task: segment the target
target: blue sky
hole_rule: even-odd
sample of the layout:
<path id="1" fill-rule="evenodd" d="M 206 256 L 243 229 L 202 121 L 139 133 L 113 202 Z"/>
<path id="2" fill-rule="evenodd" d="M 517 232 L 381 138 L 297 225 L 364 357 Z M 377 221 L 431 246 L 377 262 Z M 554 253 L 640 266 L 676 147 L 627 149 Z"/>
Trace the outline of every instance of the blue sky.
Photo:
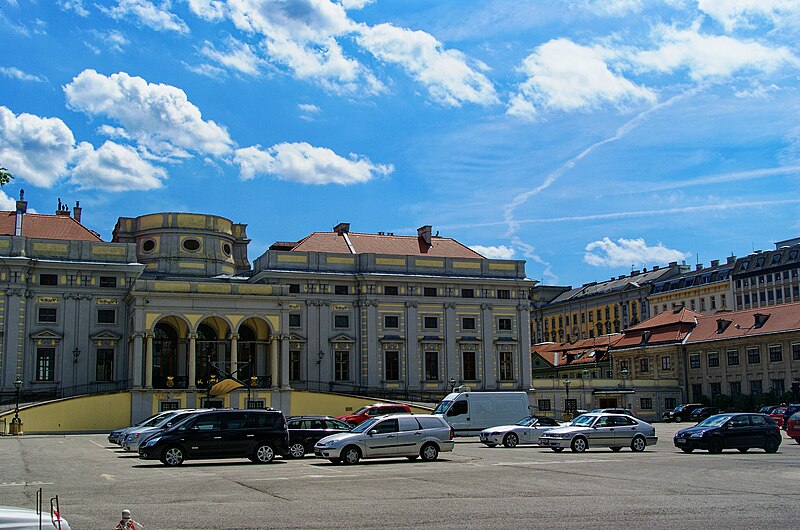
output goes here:
<path id="1" fill-rule="evenodd" d="M 491 257 L 526 259 L 528 276 L 549 284 L 577 285 L 680 259 L 692 264 L 772 247 L 774 242 L 800 235 L 798 180 L 800 173 L 800 2 L 793 0 L 577 0 L 523 2 L 504 0 L 0 0 L 0 163 L 16 176 L 0 193 L 0 207 L 10 210 L 22 187 L 33 211 L 52 214 L 59 198 L 71 206 L 79 199 L 85 224 L 108 240 L 117 218 L 161 211 L 213 213 L 248 225 L 251 261 L 276 240 L 294 240 L 348 221 L 353 231 L 412 234 L 425 223 Z"/>

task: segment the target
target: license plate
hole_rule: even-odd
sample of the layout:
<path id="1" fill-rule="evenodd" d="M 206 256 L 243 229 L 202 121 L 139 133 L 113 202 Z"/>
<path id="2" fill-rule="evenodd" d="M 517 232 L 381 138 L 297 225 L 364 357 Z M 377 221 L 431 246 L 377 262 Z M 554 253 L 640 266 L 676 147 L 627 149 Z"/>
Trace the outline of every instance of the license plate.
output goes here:
<path id="1" fill-rule="evenodd" d="M 687 440 L 682 438 L 678 438 L 680 439 L 676 439 L 676 442 L 680 444 L 683 444 L 687 442 Z"/>
<path id="2" fill-rule="evenodd" d="M 549 441 L 545 439 L 541 439 L 540 437 L 539 444 L 541 445 L 545 445 L 543 446 L 549 445 Z"/>

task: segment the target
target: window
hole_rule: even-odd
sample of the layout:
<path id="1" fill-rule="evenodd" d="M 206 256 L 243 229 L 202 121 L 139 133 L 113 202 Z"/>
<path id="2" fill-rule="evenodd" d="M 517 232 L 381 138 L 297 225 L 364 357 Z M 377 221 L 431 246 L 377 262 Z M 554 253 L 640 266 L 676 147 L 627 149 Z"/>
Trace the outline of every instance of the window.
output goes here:
<path id="1" fill-rule="evenodd" d="M 347 295 L 348 293 L 348 286 L 346 285 L 335 285 L 334 288 L 334 294 L 337 295 Z"/>
<path id="2" fill-rule="evenodd" d="M 690 368 L 695 369 L 699 369 L 700 367 L 700 354 L 691 354 L 690 357 Z"/>
<path id="3" fill-rule="evenodd" d="M 711 396 L 712 398 L 713 399 L 721 394 L 721 383 L 719 382 L 711 382 L 710 385 Z"/>
<path id="4" fill-rule="evenodd" d="M 149 240 L 145 240 L 142 245 L 142 248 L 144 252 L 152 252 L 156 247 L 156 243 L 154 240 L 150 239 Z"/>
<path id="5" fill-rule="evenodd" d="M 677 405 L 677 398 L 664 398 L 664 408 L 668 410 L 674 409 Z"/>
<path id="6" fill-rule="evenodd" d="M 434 287 L 424 287 L 423 290 L 423 296 L 428 297 L 433 297 L 437 296 L 437 289 Z"/>
<path id="7" fill-rule="evenodd" d="M 703 394 L 702 389 L 702 384 L 693 384 L 691 385 L 692 389 L 692 399 L 693 401 L 697 401 L 701 398 Z"/>
<path id="8" fill-rule="evenodd" d="M 712 352 L 708 352 L 707 357 L 708 367 L 719 367 L 719 352 L 717 351 L 710 351 Z"/>
<path id="9" fill-rule="evenodd" d="M 730 396 L 736 396 L 741 395 L 741 382 L 737 381 L 733 382 L 729 383 L 730 392 Z"/>
<path id="10" fill-rule="evenodd" d="M 384 328 L 399 328 L 399 316 L 395 315 L 384 315 Z"/>
<path id="11" fill-rule="evenodd" d="M 58 276 L 55 274 L 40 274 L 39 281 L 40 285 L 53 286 L 58 285 Z"/>
<path id="12" fill-rule="evenodd" d="M 653 407 L 653 402 L 652 398 L 648 398 L 642 397 L 644 398 L 640 398 L 640 408 L 643 410 L 651 410 Z"/>
<path id="13" fill-rule="evenodd" d="M 439 357 L 437 351 L 426 351 L 424 355 L 425 361 L 425 379 L 428 381 L 439 381 Z"/>
<path id="14" fill-rule="evenodd" d="M 432 316 L 425 316 L 423 319 L 423 327 L 426 329 L 437 329 L 438 327 L 438 317 Z"/>
<path id="15" fill-rule="evenodd" d="M 188 251 L 197 251 L 200 247 L 200 243 L 198 240 L 194 239 L 185 239 L 182 244 L 184 249 Z"/>
<path id="16" fill-rule="evenodd" d="M 551 400 L 549 399 L 539 399 L 538 402 L 538 410 L 541 412 L 546 412 L 551 411 Z"/>
<path id="17" fill-rule="evenodd" d="M 385 381 L 396 381 L 400 379 L 400 366 L 399 351 L 385 351 Z"/>
<path id="18" fill-rule="evenodd" d="M 384 294 L 388 296 L 395 296 L 399 295 L 399 288 L 396 286 L 385 286 L 384 289 Z"/>
<path id="19" fill-rule="evenodd" d="M 295 349 L 291 349 L 289 352 L 289 374 L 290 380 L 295 381 L 301 380 L 301 350 Z"/>
<path id="20" fill-rule="evenodd" d="M 462 353 L 463 367 L 463 379 L 467 381 L 473 381 L 477 380 L 476 361 L 476 355 L 474 351 L 465 351 Z"/>
<path id="21" fill-rule="evenodd" d="M 112 381 L 113 379 L 113 367 L 114 349 L 99 348 L 96 353 L 96 373 L 95 380 L 99 382 Z"/>
<path id="22" fill-rule="evenodd" d="M 662 362 L 662 370 L 671 370 L 671 357 L 667 356 L 664 356 L 661 358 Z"/>
<path id="23" fill-rule="evenodd" d="M 334 328 L 349 328 L 349 315 L 334 315 Z"/>
<path id="24" fill-rule="evenodd" d="M 498 330 L 505 331 L 511 331 L 512 327 L 512 322 L 511 318 L 499 318 L 498 321 Z"/>
<path id="25" fill-rule="evenodd" d="M 739 365 L 739 354 L 738 349 L 731 349 L 727 351 L 727 364 L 730 366 L 735 366 Z"/>
<path id="26" fill-rule="evenodd" d="M 292 293 L 300 293 L 300 284 L 289 284 L 289 292 Z"/>
<path id="27" fill-rule="evenodd" d="M 464 298 L 474 298 L 474 289 L 468 288 L 470 289 L 461 289 L 461 297 Z"/>
<path id="28" fill-rule="evenodd" d="M 514 379 L 513 364 L 512 352 L 506 351 L 501 351 L 499 354 L 499 376 L 500 380 L 508 381 Z"/>
<path id="29" fill-rule="evenodd" d="M 117 277 L 100 276 L 99 287 L 110 288 L 116 288 L 117 284 Z"/>
<path id="30" fill-rule="evenodd" d="M 649 372 L 649 359 L 647 358 L 640 358 L 640 371 L 643 372 Z"/>
<path id="31" fill-rule="evenodd" d="M 748 347 L 746 351 L 747 351 L 748 364 L 758 364 L 761 362 L 760 357 L 760 351 L 758 346 L 753 347 Z"/>
<path id="32" fill-rule="evenodd" d="M 474 317 L 466 317 L 462 318 L 462 329 L 465 330 L 475 330 L 476 328 L 476 321 Z"/>
<path id="33" fill-rule="evenodd" d="M 54 367 L 55 369 L 55 348 L 37 348 L 36 367 L 36 381 L 41 381 L 46 382 L 55 380 Z"/>
<path id="34" fill-rule="evenodd" d="M 628 360 L 621 360 L 620 363 L 620 372 L 623 373 L 628 373 L 629 371 L 629 365 Z"/>
<path id="35" fill-rule="evenodd" d="M 350 373 L 349 369 L 350 365 L 349 358 L 349 351 L 338 350 L 334 352 L 334 379 L 337 381 L 350 381 Z"/>
<path id="36" fill-rule="evenodd" d="M 793 360 L 800 360 L 800 344 L 792 344 L 792 356 Z"/>
<path id="37" fill-rule="evenodd" d="M 38 322 L 43 323 L 57 323 L 57 308 L 40 307 L 38 310 Z"/>
<path id="38" fill-rule="evenodd" d="M 753 396 L 761 395 L 763 390 L 762 387 L 762 381 L 760 380 L 751 380 L 750 382 L 749 380 L 750 386 L 750 394 Z"/>
<path id="39" fill-rule="evenodd" d="M 289 314 L 289 326 L 295 328 L 297 328 L 301 327 L 301 315 L 298 313 L 291 313 L 293 314 Z"/>
<path id="40" fill-rule="evenodd" d="M 784 379 L 771 379 L 771 391 L 774 395 L 779 396 L 785 393 L 785 383 Z"/>
<path id="41" fill-rule="evenodd" d="M 500 299 L 510 299 L 510 290 L 504 289 L 498 289 L 497 292 L 497 298 Z"/>
<path id="42" fill-rule="evenodd" d="M 782 347 L 779 343 L 779 345 L 769 345 L 769 356 L 770 362 L 778 362 L 782 361 Z"/>
<path id="43" fill-rule="evenodd" d="M 116 324 L 116 309 L 97 309 L 97 324 Z"/>

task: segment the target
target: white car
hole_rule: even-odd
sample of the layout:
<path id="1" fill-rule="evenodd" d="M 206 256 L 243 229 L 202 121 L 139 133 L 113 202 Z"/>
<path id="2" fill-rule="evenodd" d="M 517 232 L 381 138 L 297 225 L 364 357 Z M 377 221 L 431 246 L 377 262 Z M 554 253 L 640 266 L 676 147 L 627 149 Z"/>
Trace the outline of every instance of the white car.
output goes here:
<path id="1" fill-rule="evenodd" d="M 490 447 L 494 447 L 502 443 L 505 447 L 511 448 L 515 447 L 519 444 L 537 444 L 541 435 L 546 431 L 563 426 L 563 424 L 551 418 L 535 416 L 530 416 L 522 419 L 513 425 L 506 425 L 488 428 L 480 432 L 480 441 Z"/>
<path id="2" fill-rule="evenodd" d="M 658 440 L 654 426 L 641 420 L 622 414 L 600 413 L 587 413 L 575 418 L 569 426 L 553 429 L 543 434 L 539 439 L 539 446 L 548 447 L 557 453 L 569 447 L 573 452 L 584 452 L 587 448 L 607 447 L 614 451 L 618 451 L 625 447 L 629 447 L 635 452 L 643 451 L 649 445 L 655 445 Z"/>
<path id="3" fill-rule="evenodd" d="M 121 444 L 123 449 L 130 452 L 137 452 L 140 445 L 148 438 L 186 419 L 189 415 L 210 409 L 179 409 L 157 417 L 156 420 L 146 423 L 141 426 L 128 429 Z"/>
<path id="4" fill-rule="evenodd" d="M 66 530 L 70 530 L 70 526 L 67 521 L 58 515 L 49 513 L 45 510 L 40 513 L 32 509 L 4 506 L 0 506 L 0 528 L 4 529 L 27 530 L 55 529 Z"/>

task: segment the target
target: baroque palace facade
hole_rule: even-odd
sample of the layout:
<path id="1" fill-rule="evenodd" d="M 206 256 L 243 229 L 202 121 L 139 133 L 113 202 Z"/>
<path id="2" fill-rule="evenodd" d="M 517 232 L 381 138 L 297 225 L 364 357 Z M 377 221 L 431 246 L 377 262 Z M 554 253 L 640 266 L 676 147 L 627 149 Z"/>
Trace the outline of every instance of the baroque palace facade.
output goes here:
<path id="1" fill-rule="evenodd" d="M 292 388 L 324 391 L 443 394 L 457 384 L 483 390 L 514 390 L 530 388 L 529 291 L 534 282 L 525 278 L 524 261 L 487 259 L 454 240 L 432 234 L 430 225 L 419 228 L 417 236 L 352 233 L 344 222 L 330 232 L 316 232 L 298 242 L 278 242 L 249 266 L 246 227 L 219 216 L 169 212 L 118 219 L 111 242 L 105 242 L 80 224 L 80 207 L 71 212 L 60 204 L 55 215 L 27 214 L 27 203 L 21 197 L 16 212 L 3 212 L 0 242 L 0 281 L 5 289 L 0 309 L 3 348 L 0 357 L 0 391 L 8 397 L 18 377 L 26 393 L 60 396 L 131 388 L 134 418 L 161 408 L 208 405 L 227 406 L 280 406 Z M 232 376 L 243 387 L 218 397 L 209 387 Z"/>

